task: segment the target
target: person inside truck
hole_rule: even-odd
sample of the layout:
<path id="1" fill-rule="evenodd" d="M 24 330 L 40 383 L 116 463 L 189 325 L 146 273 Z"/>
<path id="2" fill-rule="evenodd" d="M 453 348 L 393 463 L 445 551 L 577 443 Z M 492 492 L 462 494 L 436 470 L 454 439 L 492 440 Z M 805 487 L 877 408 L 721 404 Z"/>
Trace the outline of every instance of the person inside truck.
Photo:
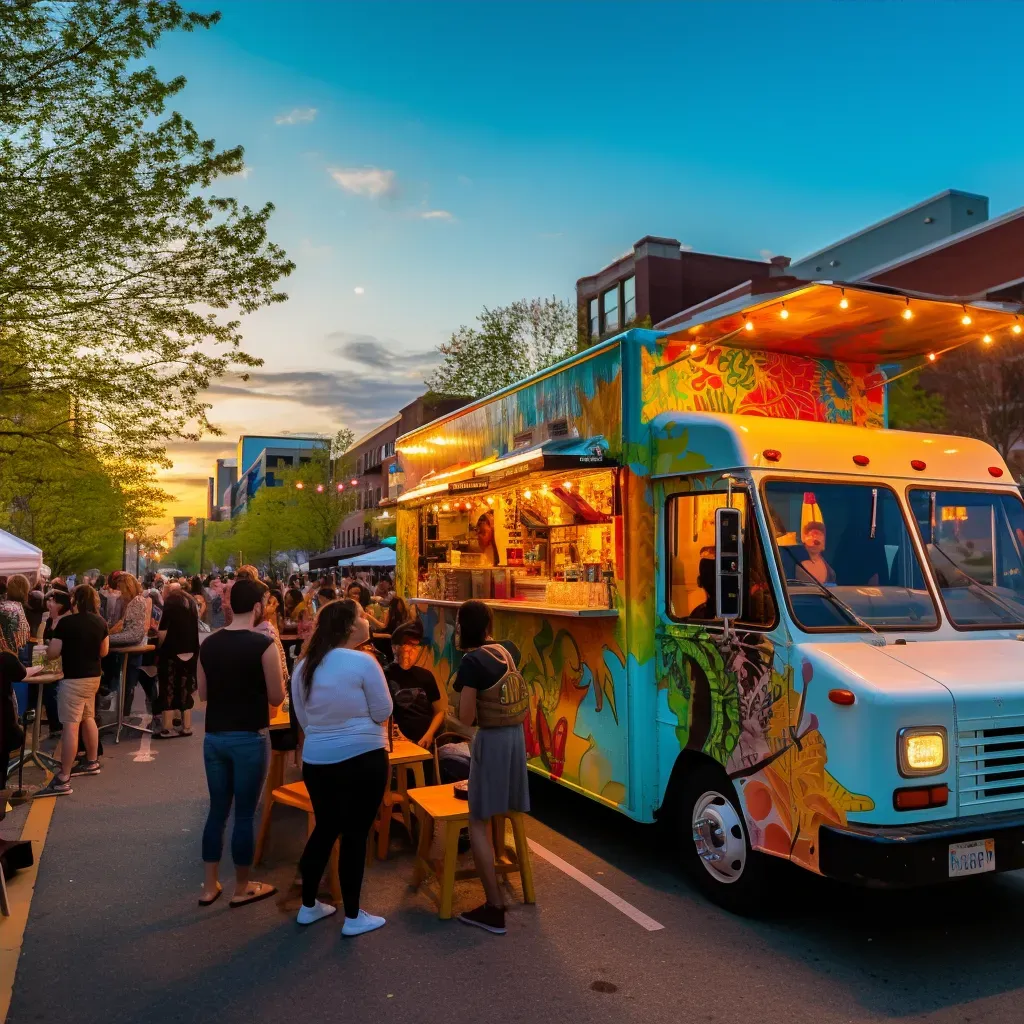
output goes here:
<path id="1" fill-rule="evenodd" d="M 824 551 L 826 543 L 825 525 L 819 521 L 809 521 L 804 526 L 802 532 L 802 541 L 808 557 L 800 561 L 800 570 L 816 582 L 823 584 L 836 584 L 836 574 L 834 570 L 824 557 Z"/>

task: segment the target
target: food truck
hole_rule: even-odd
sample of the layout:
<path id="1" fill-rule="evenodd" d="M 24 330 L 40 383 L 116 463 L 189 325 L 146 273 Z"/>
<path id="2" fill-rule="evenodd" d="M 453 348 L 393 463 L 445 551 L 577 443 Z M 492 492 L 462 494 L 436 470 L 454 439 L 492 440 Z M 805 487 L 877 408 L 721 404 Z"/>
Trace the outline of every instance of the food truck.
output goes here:
<path id="1" fill-rule="evenodd" d="M 980 359 L 1022 340 L 1016 307 L 941 302 L 879 289 L 791 281 L 788 290 L 740 296 L 696 314 L 668 332 L 635 328 L 398 439 L 397 588 L 424 621 L 430 661 L 439 681 L 451 683 L 460 657 L 453 632 L 458 605 L 475 597 L 493 608 L 495 637 L 516 643 L 533 702 L 524 730 L 530 769 L 639 821 L 669 824 L 680 856 L 712 898 L 739 910 L 757 907 L 768 858 L 782 858 L 822 875 L 869 885 L 927 884 L 1024 866 L 1024 508 L 1011 471 L 993 448 L 974 439 L 886 429 L 886 381 L 905 367 L 966 345 Z"/>

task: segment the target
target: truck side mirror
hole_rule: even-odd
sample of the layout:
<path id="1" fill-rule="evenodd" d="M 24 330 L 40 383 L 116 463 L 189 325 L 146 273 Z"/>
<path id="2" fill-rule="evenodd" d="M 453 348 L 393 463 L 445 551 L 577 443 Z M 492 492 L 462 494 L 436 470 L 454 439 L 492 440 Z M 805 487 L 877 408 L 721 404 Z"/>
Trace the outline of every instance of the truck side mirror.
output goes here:
<path id="1" fill-rule="evenodd" d="M 715 514 L 715 564 L 716 568 L 715 617 L 726 620 L 738 618 L 742 612 L 742 580 L 743 572 L 741 511 L 735 508 L 718 508 Z"/>

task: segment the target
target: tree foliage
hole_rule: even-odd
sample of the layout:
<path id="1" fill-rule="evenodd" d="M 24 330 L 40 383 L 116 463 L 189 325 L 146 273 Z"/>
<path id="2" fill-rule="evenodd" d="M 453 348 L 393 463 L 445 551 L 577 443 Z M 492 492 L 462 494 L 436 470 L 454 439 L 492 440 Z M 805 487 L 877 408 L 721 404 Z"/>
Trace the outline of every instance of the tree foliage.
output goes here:
<path id="1" fill-rule="evenodd" d="M 519 300 L 506 307 L 484 308 L 477 318 L 478 327 L 460 326 L 439 349 L 442 363 L 427 382 L 432 392 L 441 395 L 481 396 L 512 384 L 574 353 L 577 339 L 577 313 L 574 305 L 552 296 L 548 299 Z"/>
<path id="2" fill-rule="evenodd" d="M 210 28 L 220 17 L 189 12 L 173 0 L 10 0 L 0 6 L 0 467 L 0 521 L 36 537 L 50 559 L 80 560 L 73 540 L 106 528 L 105 546 L 114 547 L 124 527 L 138 528 L 166 496 L 153 483 L 153 465 L 166 463 L 163 444 L 169 438 L 195 438 L 210 429 L 203 392 L 215 376 L 260 364 L 241 349 L 240 315 L 285 299 L 276 283 L 294 267 L 266 234 L 272 205 L 252 209 L 221 193 L 217 181 L 243 170 L 242 148 L 220 149 L 167 104 L 185 87 L 181 76 L 163 81 L 145 59 L 165 33 Z"/>
<path id="3" fill-rule="evenodd" d="M 920 383 L 925 390 L 941 399 L 945 408 L 946 427 L 953 433 L 980 438 L 995 447 L 1004 458 L 1009 460 L 1014 449 L 1024 441 L 1024 355 L 1012 348 L 984 350 L 969 346 L 948 354 L 938 363 L 922 371 Z"/>
<path id="4" fill-rule="evenodd" d="M 945 403 L 941 395 L 926 391 L 911 375 L 898 380 L 887 388 L 889 426 L 895 429 L 933 431 L 945 429 L 946 425 Z"/>
<path id="5" fill-rule="evenodd" d="M 216 192 L 216 180 L 243 170 L 242 147 L 221 150 L 166 104 L 186 85 L 180 76 L 164 82 L 143 60 L 165 32 L 212 27 L 219 16 L 188 12 L 171 0 L 79 0 L 66 3 L 6 3 L 0 10 L 0 367 L 0 395 L 5 403 L 29 392 L 54 398 L 51 420 L 42 436 L 58 433 L 77 416 L 88 414 L 96 428 L 91 441 L 140 459 L 159 455 L 157 440 L 169 436 L 194 437 L 209 427 L 202 392 L 211 379 L 229 370 L 259 364 L 242 351 L 238 315 L 284 299 L 275 284 L 294 267 L 266 235 L 272 204 L 254 210 Z M 0 407 L 0 436 L 19 437 L 18 423 Z"/>

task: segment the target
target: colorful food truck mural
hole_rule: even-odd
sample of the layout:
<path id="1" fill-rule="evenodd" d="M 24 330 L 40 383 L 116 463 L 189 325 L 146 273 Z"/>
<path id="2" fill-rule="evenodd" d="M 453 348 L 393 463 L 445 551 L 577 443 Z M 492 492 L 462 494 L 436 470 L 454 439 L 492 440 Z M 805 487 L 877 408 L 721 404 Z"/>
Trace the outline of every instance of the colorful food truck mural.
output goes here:
<path id="1" fill-rule="evenodd" d="M 886 430 L 885 368 L 965 344 L 1016 343 L 1014 310 L 956 305 L 822 282 L 734 301 L 665 332 L 634 329 L 398 440 L 405 489 L 398 499 L 398 588 L 425 621 L 433 671 L 450 684 L 458 663 L 453 618 L 462 601 L 479 597 L 493 608 L 496 637 L 516 642 L 533 703 L 524 729 L 531 769 L 641 821 L 665 820 L 676 832 L 681 857 L 713 898 L 741 910 L 758 902 L 766 857 L 784 858 L 817 873 L 871 884 L 922 884 L 1024 864 L 1024 504 L 1003 459 L 978 440 Z M 741 547 L 730 568 L 722 554 L 720 509 L 733 509 Z M 730 579 L 736 608 L 722 603 Z"/>

